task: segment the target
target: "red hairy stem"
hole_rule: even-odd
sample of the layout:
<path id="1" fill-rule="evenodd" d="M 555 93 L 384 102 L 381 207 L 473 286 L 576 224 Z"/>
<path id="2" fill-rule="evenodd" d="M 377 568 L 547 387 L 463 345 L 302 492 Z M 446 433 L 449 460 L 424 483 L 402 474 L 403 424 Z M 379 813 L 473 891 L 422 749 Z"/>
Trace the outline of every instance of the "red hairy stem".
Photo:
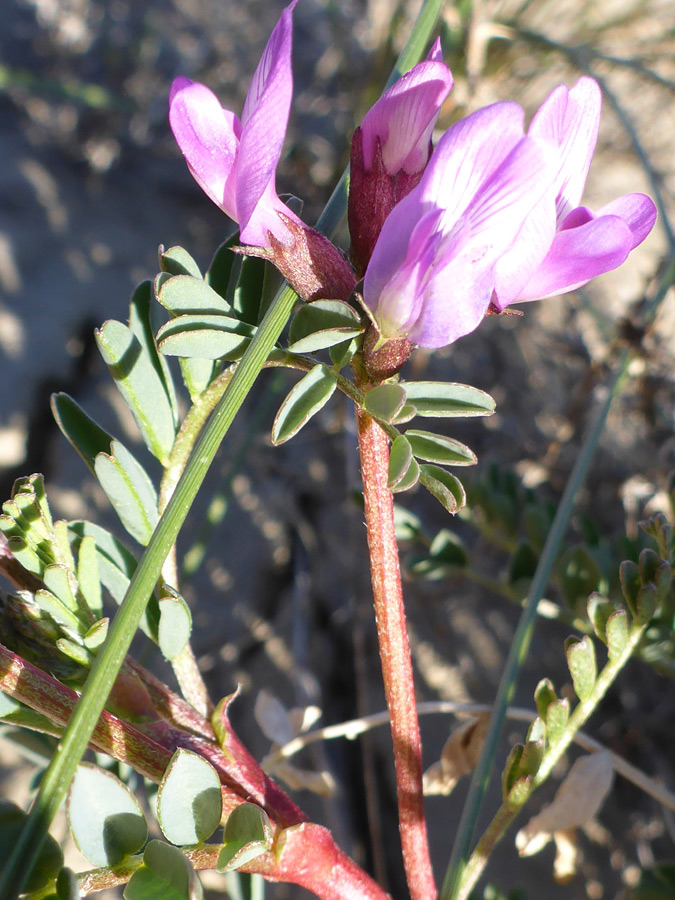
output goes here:
<path id="1" fill-rule="evenodd" d="M 262 874 L 267 880 L 297 884 L 313 892 L 322 900 L 388 900 L 388 895 L 336 845 L 330 833 L 324 828 L 307 821 L 305 816 L 261 769 L 229 727 L 226 702 L 220 712 L 221 729 L 225 735 L 224 751 L 214 742 L 162 722 L 136 727 L 106 711 L 102 713 L 91 740 L 91 747 L 127 763 L 136 771 L 155 782 L 160 782 L 175 750 L 180 747 L 192 749 L 211 762 L 221 778 L 224 812 L 229 813 L 243 801 L 256 802 L 266 810 L 274 822 L 276 832 L 274 849 L 243 867 L 242 871 Z M 57 735 L 67 723 L 78 699 L 75 691 L 0 644 L 0 690 L 45 716 L 44 729 L 36 722 L 35 729 Z M 83 873 L 80 882 L 87 892 L 126 883 L 138 864 Z M 197 869 L 215 868 L 220 847 L 187 853 Z"/>
<path id="2" fill-rule="evenodd" d="M 163 720 L 133 725 L 107 711 L 102 713 L 91 740 L 92 747 L 128 764 L 141 774 L 155 782 L 160 782 L 173 753 L 180 748 L 191 749 L 206 758 L 217 770 L 224 788 L 223 799 L 227 809 L 232 809 L 245 800 L 258 803 L 281 828 L 307 822 L 307 817 L 264 772 L 239 740 L 229 724 L 225 709 L 222 715 L 226 744 L 223 752 L 217 742 L 175 727 Z M 56 734 L 67 724 L 78 697 L 75 691 L 0 644 L 0 690 L 40 713 L 57 727 L 50 732 Z M 204 719 L 202 733 L 210 725 Z"/>
<path id="3" fill-rule="evenodd" d="M 412 900 L 433 900 L 437 894 L 430 858 L 423 804 L 421 744 L 411 661 L 402 592 L 398 551 L 395 532 L 392 495 L 388 487 L 389 446 L 387 436 L 372 418 L 362 410 L 357 410 L 359 447 L 364 495 L 365 513 L 377 629 L 387 706 L 390 715 L 394 750 L 400 830 L 404 865 Z"/>
<path id="4" fill-rule="evenodd" d="M 45 716 L 51 723 L 59 728 L 66 726 L 78 699 L 77 693 L 40 669 L 0 644 L 0 690 Z M 129 764 L 139 773 L 155 782 L 160 781 L 172 755 L 171 751 L 142 733 L 133 726 L 104 710 L 100 717 L 91 739 L 91 746 Z"/>
<path id="5" fill-rule="evenodd" d="M 323 900 L 390 900 L 389 896 L 365 873 L 335 845 L 329 832 L 320 826 L 308 823 L 281 831 L 272 850 L 241 866 L 240 871 L 252 874 L 260 874 L 270 882 L 288 882 L 304 887 Z M 77 878 L 82 895 L 127 883 L 142 862 L 139 856 L 115 869 L 104 868 L 81 873 Z M 215 869 L 220 851 L 219 845 L 183 850 L 195 870 Z"/>

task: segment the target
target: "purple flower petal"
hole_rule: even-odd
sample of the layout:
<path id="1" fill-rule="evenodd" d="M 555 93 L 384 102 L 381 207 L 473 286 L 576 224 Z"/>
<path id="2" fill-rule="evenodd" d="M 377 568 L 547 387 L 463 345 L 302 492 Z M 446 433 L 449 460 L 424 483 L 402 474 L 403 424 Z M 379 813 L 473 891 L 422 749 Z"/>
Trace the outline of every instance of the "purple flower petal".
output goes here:
<path id="1" fill-rule="evenodd" d="M 412 227 L 416 222 L 419 229 L 423 228 L 425 212 L 419 201 L 419 194 L 417 189 L 399 202 L 386 219 L 375 246 L 364 277 L 363 299 L 370 310 L 376 311 L 385 288 L 392 275 L 402 267 L 407 257 Z M 438 212 L 431 210 L 435 217 L 433 221 L 437 222 Z M 408 318 L 407 314 L 399 317 L 404 320 Z"/>
<path id="2" fill-rule="evenodd" d="M 261 199 L 275 196 L 275 172 L 280 157 L 287 126 L 293 90 L 291 61 L 292 39 L 292 11 L 297 0 L 293 0 L 284 10 L 269 40 L 252 80 L 242 114 L 242 134 L 237 158 L 236 191 L 237 210 L 242 243 L 259 243 L 261 229 L 269 224 L 253 221 Z M 281 240 L 289 234 L 280 221 L 272 217 L 272 223 L 279 222 Z M 264 211 L 269 204 L 265 203 L 259 206 Z"/>
<path id="3" fill-rule="evenodd" d="M 577 227 L 560 230 L 556 235 L 547 255 L 518 298 L 517 302 L 539 299 L 571 291 L 588 282 L 591 278 L 616 268 L 626 259 L 633 245 L 633 236 L 627 224 L 619 216 L 603 215 Z"/>
<path id="4" fill-rule="evenodd" d="M 445 210 L 445 222 L 455 223 L 466 209 L 480 187 L 499 166 L 523 136 L 523 110 L 515 103 L 496 103 L 474 113 L 452 126 L 443 136 L 436 147 L 418 188 L 421 206 L 440 207 Z"/>
<path id="5" fill-rule="evenodd" d="M 170 95 L 169 118 L 173 133 L 195 179 L 209 197 L 230 216 L 236 219 L 236 204 L 230 178 L 234 167 L 241 126 L 236 116 L 231 112 L 222 108 L 217 98 L 207 87 L 184 78 L 178 78 L 173 81 Z"/>
<path id="6" fill-rule="evenodd" d="M 555 172 L 555 158 L 549 146 L 521 135 L 519 114 L 506 104 L 470 121 L 463 134 L 473 136 L 474 142 L 464 146 L 459 128 L 446 144 L 443 161 L 456 166 L 452 183 L 463 196 L 455 205 L 447 204 L 455 215 L 454 219 L 443 205 L 446 195 L 433 192 L 428 183 L 437 184 L 440 172 L 425 173 L 419 186 L 391 212 L 380 235 L 364 279 L 364 301 L 373 312 L 384 338 L 406 337 L 429 350 L 443 346 L 474 329 L 485 314 L 493 292 L 496 261 L 515 238 L 529 213 L 549 194 L 549 219 L 554 230 L 554 211 L 551 186 Z M 509 130 L 497 127 L 515 123 L 511 133 L 518 143 L 505 155 L 494 151 L 493 133 Z M 469 180 L 472 195 L 465 191 Z"/>
<path id="7" fill-rule="evenodd" d="M 448 263 L 425 285 L 422 307 L 415 322 L 408 332 L 409 339 L 414 343 L 427 349 L 436 349 L 448 345 L 474 330 L 481 322 L 488 308 L 493 288 L 493 271 L 491 266 L 474 266 L 471 247 L 460 248 L 461 238 L 455 246 L 455 253 Z"/>
<path id="8" fill-rule="evenodd" d="M 554 214 L 551 186 L 555 170 L 554 159 L 548 147 L 530 138 L 523 138 L 488 179 L 472 201 L 461 223 L 448 236 L 444 244 L 438 248 L 430 278 L 424 287 L 422 308 L 413 326 L 408 333 L 409 338 L 420 346 L 432 349 L 446 345 L 475 329 L 487 311 L 494 289 L 497 264 L 502 254 L 512 243 L 533 209 L 545 201 L 545 193 L 549 195 L 548 212 L 551 234 L 554 228 Z"/>
<path id="9" fill-rule="evenodd" d="M 656 221 L 657 213 L 655 205 L 649 197 L 640 193 L 626 194 L 603 206 L 597 213 L 597 216 L 614 215 L 619 216 L 626 224 L 630 230 L 633 238 L 632 249 L 640 244 L 651 231 Z"/>
<path id="10" fill-rule="evenodd" d="M 476 248 L 484 248 L 482 258 L 489 258 L 492 263 L 512 246 L 526 218 L 538 203 L 546 201 L 546 193 L 550 198 L 555 168 L 555 157 L 548 145 L 526 136 L 519 142 L 476 194 L 467 213 L 471 226 L 471 241 Z"/>
<path id="11" fill-rule="evenodd" d="M 421 171 L 427 163 L 432 132 L 443 102 L 451 89 L 453 81 L 450 71 L 442 61 L 426 61 L 417 65 L 397 81 L 373 106 L 365 116 L 361 126 L 363 141 L 363 164 L 368 171 L 373 166 L 376 143 L 379 138 L 384 166 L 390 176 L 402 171 L 411 174 Z"/>
<path id="12" fill-rule="evenodd" d="M 556 88 L 544 102 L 534 117 L 528 132 L 531 136 L 551 141 L 560 150 L 560 162 L 557 183 L 557 205 L 558 221 L 562 220 L 569 211 L 579 205 L 597 138 L 600 117 L 601 93 L 597 84 L 592 78 L 582 77 L 570 91 L 563 85 Z"/>
<path id="13" fill-rule="evenodd" d="M 536 204 L 528 214 L 520 230 L 512 247 L 498 259 L 495 271 L 495 294 L 491 301 L 501 311 L 518 298 L 524 287 L 534 274 L 549 250 L 555 234 L 555 205 L 552 192 Z"/>
<path id="14" fill-rule="evenodd" d="M 553 91 L 536 115 L 527 137 L 523 136 L 521 108 L 504 102 L 479 111 L 451 127 L 439 142 L 417 187 L 391 212 L 382 229 L 364 279 L 364 297 L 385 339 L 406 338 L 428 349 L 441 348 L 478 326 L 491 301 L 500 309 L 519 301 L 543 298 L 575 289 L 596 276 L 617 267 L 652 229 L 657 212 L 650 198 L 632 193 L 607 204 L 597 215 L 579 203 L 597 137 L 601 95 L 596 82 L 583 77 L 571 91 L 562 86 Z"/>
<path id="15" fill-rule="evenodd" d="M 426 61 L 431 62 L 443 62 L 443 57 L 441 45 L 440 37 L 437 37 L 432 46 L 427 56 Z"/>

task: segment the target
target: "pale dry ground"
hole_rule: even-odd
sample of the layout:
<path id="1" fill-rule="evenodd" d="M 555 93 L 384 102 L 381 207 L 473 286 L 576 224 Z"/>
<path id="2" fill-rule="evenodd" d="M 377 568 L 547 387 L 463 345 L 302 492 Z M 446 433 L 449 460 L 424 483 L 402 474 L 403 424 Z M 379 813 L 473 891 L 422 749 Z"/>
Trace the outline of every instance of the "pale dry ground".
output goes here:
<path id="1" fill-rule="evenodd" d="M 49 422 L 48 393 L 62 388 L 128 442 L 135 441 L 129 421 L 110 410 L 115 396 L 91 346 L 91 329 L 107 317 L 125 318 L 130 290 L 139 279 L 154 275 L 156 244 L 184 243 L 204 265 L 221 239 L 223 219 L 195 187 L 173 145 L 164 116 L 170 78 L 180 73 L 210 83 L 226 105 L 239 109 L 258 54 L 282 6 L 275 2 L 37 0 L 7 0 L 0 43 L 0 64 L 11 69 L 0 102 L 0 453 L 5 497 L 16 475 L 43 470 L 57 515 L 100 517 L 115 528 L 104 498 Z M 361 516 L 347 496 L 359 484 L 350 409 L 336 401 L 289 446 L 270 448 L 265 431 L 290 379 L 268 377 L 232 430 L 234 453 L 252 427 L 259 430 L 233 480 L 227 516 L 212 536 L 203 575 L 186 589 L 196 621 L 195 646 L 215 698 L 242 684 L 235 723 L 258 756 L 269 748 L 250 712 L 258 689 L 272 689 L 287 705 L 317 703 L 330 723 L 383 707 L 371 619 Z M 467 110 L 501 99 L 518 99 L 530 114 L 555 84 L 591 70 L 619 104 L 605 98 L 600 138 L 584 201 L 594 209 L 624 191 L 657 189 L 673 221 L 675 21 L 671 2 L 542 0 L 528 3 L 476 3 L 468 32 L 454 7 L 446 9 L 444 43 L 457 82 L 439 123 L 445 127 Z M 409 375 L 472 382 L 495 395 L 499 411 L 491 420 L 459 423 L 451 432 L 477 450 L 481 467 L 497 460 L 554 499 L 559 496 L 583 436 L 590 390 L 602 376 L 618 321 L 635 313 L 668 251 L 663 220 L 626 265 L 573 296 L 529 306 L 523 319 L 490 319 L 473 335 L 432 358 L 419 352 L 409 363 Z M 390 68 L 392 56 L 381 48 L 393 17 L 399 46 L 418 3 L 398 6 L 389 0 L 337 3 L 301 0 L 296 11 L 294 112 L 279 185 L 305 198 L 308 220 L 316 217 L 347 157 L 347 133 L 374 99 Z M 675 299 L 672 290 L 646 343 L 647 357 L 636 369 L 612 414 L 584 501 L 609 534 L 633 526 L 645 501 L 661 509 L 667 472 L 674 468 Z M 464 583 L 420 584 L 406 581 L 420 698 L 490 701 L 518 614 L 504 601 Z M 656 804 L 619 780 L 597 823 L 580 840 L 582 858 L 578 876 L 564 888 L 551 882 L 552 851 L 520 862 L 510 834 L 496 854 L 491 878 L 548 900 L 623 898 L 639 867 L 673 855 L 673 823 Z M 597 715 L 592 733 L 673 787 L 673 685 L 635 662 Z M 328 766 L 341 787 L 337 799 L 323 802 L 299 793 L 299 804 L 333 829 L 344 847 L 363 859 L 367 833 L 360 745 L 335 743 L 302 757 L 305 765 Z M 366 746 L 380 834 L 380 857 L 395 896 L 402 897 L 387 734 L 380 730 Z M 525 706 L 539 677 L 566 680 L 561 651 L 567 628 L 542 621 L 516 699 Z M 434 858 L 442 874 L 463 794 L 428 801 Z M 7 741 L 1 741 L 4 785 L 13 798 L 25 800 L 29 775 Z M 432 718 L 423 722 L 426 763 L 437 758 L 450 723 Z M 432 530 L 448 524 L 446 516 L 419 493 L 406 501 Z M 475 551 L 500 566 L 504 562 L 460 524 L 456 527 Z M 79 100 L 71 81 L 103 87 L 107 94 Z M 231 474 L 225 454 L 208 494 Z M 272 898 L 301 895 L 281 886 L 268 890 Z M 270 401 L 270 384 L 281 392 Z"/>

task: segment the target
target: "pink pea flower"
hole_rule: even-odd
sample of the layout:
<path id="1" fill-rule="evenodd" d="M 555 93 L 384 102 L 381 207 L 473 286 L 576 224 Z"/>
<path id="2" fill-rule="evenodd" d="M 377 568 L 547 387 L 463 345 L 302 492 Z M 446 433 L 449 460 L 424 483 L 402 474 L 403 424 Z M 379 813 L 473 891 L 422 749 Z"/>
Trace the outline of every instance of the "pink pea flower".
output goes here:
<path id="1" fill-rule="evenodd" d="M 579 205 L 596 142 L 600 117 L 601 91 L 592 78 L 582 77 L 571 90 L 561 85 L 552 92 L 535 115 L 528 132 L 530 136 L 550 142 L 558 152 L 558 168 L 555 183 L 555 213 L 552 217 L 548 208 L 539 209 L 526 221 L 517 241 L 498 263 L 493 307 L 500 311 L 512 303 L 539 299 L 571 291 L 583 285 L 594 277 L 617 267 L 623 263 L 631 250 L 641 243 L 653 228 L 657 210 L 651 198 L 639 193 L 627 194 L 607 204 L 596 213 Z"/>
<path id="2" fill-rule="evenodd" d="M 549 143 L 523 133 L 524 112 L 517 104 L 502 102 L 482 109 L 453 125 L 439 141 L 417 187 L 395 206 L 382 228 L 365 275 L 363 297 L 383 341 L 406 340 L 432 350 L 449 344 L 476 328 L 488 309 L 494 289 L 498 261 L 511 247 L 534 208 L 548 209 L 548 216 L 554 216 L 554 184 L 557 157 Z"/>
<path id="3" fill-rule="evenodd" d="M 437 39 L 425 61 L 415 66 L 390 87 L 367 113 L 352 139 L 349 208 L 349 222 L 352 246 L 351 255 L 358 272 L 363 274 L 385 219 L 396 204 L 418 184 L 431 154 L 431 136 L 442 105 L 452 87 L 453 81 L 449 68 L 443 63 L 440 43 Z"/>
<path id="4" fill-rule="evenodd" d="M 270 234 L 283 244 L 291 243 L 292 235 L 284 220 L 300 221 L 278 198 L 275 187 L 275 174 L 286 132 L 293 89 L 291 62 L 292 36 L 292 12 L 297 0 L 293 0 L 284 10 L 272 33 L 252 79 L 240 119 L 232 112 L 223 108 L 210 88 L 181 77 L 174 79 L 170 94 L 169 117 L 171 128 L 193 176 L 208 196 L 239 225 L 242 244 L 270 248 Z"/>
<path id="5" fill-rule="evenodd" d="M 293 1 L 283 11 L 254 74 L 240 119 L 231 111 L 223 109 L 215 95 L 207 87 L 179 77 L 173 83 L 170 96 L 169 119 L 172 130 L 192 174 L 205 193 L 240 226 L 241 252 L 266 258 L 278 268 L 304 300 L 349 296 L 355 284 L 354 272 L 348 262 L 324 236 L 306 225 L 278 198 L 275 186 L 275 175 L 287 127 L 293 88 L 291 62 Z"/>

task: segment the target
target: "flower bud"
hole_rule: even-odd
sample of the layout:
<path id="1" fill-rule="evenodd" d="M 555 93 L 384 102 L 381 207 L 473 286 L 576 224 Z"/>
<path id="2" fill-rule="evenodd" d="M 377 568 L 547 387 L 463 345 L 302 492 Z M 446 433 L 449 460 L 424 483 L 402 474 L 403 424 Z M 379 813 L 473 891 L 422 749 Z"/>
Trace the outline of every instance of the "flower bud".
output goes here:
<path id="1" fill-rule="evenodd" d="M 426 61 L 419 64 L 402 77 L 374 104 L 355 133 L 352 142 L 349 205 L 349 224 L 352 244 L 351 256 L 360 277 L 364 273 L 383 224 L 392 208 L 418 184 L 430 157 L 432 132 L 442 105 L 452 86 L 452 75 L 441 59 L 440 41 L 436 41 Z"/>

